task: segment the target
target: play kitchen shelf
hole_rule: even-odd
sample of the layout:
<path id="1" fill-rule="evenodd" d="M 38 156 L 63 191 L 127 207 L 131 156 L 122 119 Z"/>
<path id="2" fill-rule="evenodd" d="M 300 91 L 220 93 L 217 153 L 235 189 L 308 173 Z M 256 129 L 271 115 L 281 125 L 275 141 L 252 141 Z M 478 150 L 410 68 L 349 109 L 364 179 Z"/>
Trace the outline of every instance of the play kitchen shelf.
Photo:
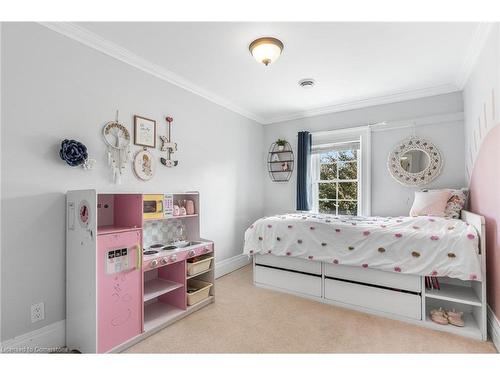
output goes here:
<path id="1" fill-rule="evenodd" d="M 212 241 L 200 238 L 199 208 L 199 194 L 195 192 L 153 194 L 131 193 L 99 193 L 93 190 L 68 191 L 67 198 L 67 320 L 66 328 L 67 346 L 85 353 L 118 352 L 214 301 L 214 246 Z"/>
<path id="2" fill-rule="evenodd" d="M 144 219 L 144 221 L 152 221 L 165 220 L 180 219 L 187 218 L 198 217 L 198 214 L 194 214 L 190 215 L 182 215 L 169 217 L 158 219 Z"/>
<path id="3" fill-rule="evenodd" d="M 154 279 L 145 283 L 144 288 L 144 296 L 143 298 L 144 302 L 147 302 L 162 295 L 175 290 L 183 287 L 184 284 L 172 281 L 160 279 Z"/>

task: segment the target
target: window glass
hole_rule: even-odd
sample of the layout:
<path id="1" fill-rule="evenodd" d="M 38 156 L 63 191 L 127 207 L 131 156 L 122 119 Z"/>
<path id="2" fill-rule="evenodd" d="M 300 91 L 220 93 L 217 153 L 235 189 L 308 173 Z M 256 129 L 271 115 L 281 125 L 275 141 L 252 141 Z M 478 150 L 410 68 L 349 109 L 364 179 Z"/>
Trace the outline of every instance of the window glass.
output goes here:
<path id="1" fill-rule="evenodd" d="M 358 149 L 347 149 L 344 144 L 339 150 L 327 151 L 319 154 L 319 161 L 317 175 L 320 179 L 316 181 L 317 187 L 316 205 L 321 213 L 326 213 L 338 215 L 358 215 L 359 177 L 359 160 L 360 154 Z"/>
<path id="2" fill-rule="evenodd" d="M 319 183 L 319 199 L 337 199 L 337 184 L 333 183 Z"/>
<path id="3" fill-rule="evenodd" d="M 357 215 L 357 201 L 339 201 L 338 208 L 338 214 L 341 215 Z"/>

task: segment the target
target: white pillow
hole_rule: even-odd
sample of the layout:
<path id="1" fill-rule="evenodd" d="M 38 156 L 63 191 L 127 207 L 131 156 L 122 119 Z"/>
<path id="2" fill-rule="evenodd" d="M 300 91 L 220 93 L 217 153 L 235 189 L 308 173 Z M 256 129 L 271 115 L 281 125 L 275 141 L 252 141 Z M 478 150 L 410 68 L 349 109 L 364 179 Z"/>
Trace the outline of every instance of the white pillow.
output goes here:
<path id="1" fill-rule="evenodd" d="M 445 211 L 449 197 L 450 198 L 451 193 L 450 190 L 435 190 L 431 191 L 415 191 L 415 198 L 412 207 L 410 211 L 410 216 L 423 216 L 427 215 L 438 216 L 445 216 Z"/>

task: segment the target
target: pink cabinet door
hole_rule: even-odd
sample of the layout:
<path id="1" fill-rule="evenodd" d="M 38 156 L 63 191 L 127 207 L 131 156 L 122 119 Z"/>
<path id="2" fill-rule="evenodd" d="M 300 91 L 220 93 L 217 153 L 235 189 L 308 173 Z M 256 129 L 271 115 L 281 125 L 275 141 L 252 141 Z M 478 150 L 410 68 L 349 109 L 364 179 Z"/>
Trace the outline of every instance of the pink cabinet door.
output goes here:
<path id="1" fill-rule="evenodd" d="M 141 235 L 139 231 L 125 232 L 98 236 L 97 272 L 97 318 L 97 335 L 98 339 L 97 346 L 99 354 L 105 352 L 138 335 L 142 332 L 142 309 L 143 305 L 142 286 L 142 273 L 138 256 L 143 256 L 140 250 L 141 240 Z"/>

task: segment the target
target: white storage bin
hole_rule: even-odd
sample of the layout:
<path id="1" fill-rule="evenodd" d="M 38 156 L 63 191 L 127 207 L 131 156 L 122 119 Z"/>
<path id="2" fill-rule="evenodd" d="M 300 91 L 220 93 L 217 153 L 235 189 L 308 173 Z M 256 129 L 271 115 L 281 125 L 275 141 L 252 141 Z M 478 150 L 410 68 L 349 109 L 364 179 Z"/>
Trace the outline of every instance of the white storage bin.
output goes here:
<path id="1" fill-rule="evenodd" d="M 188 259 L 187 264 L 187 275 L 190 276 L 209 270 L 211 266 L 214 257 L 209 257 L 207 258 L 196 258 Z"/>
<path id="2" fill-rule="evenodd" d="M 190 306 L 194 305 L 209 297 L 210 290 L 213 285 L 212 283 L 200 280 L 192 279 L 188 280 L 187 291 L 187 305 Z"/>

